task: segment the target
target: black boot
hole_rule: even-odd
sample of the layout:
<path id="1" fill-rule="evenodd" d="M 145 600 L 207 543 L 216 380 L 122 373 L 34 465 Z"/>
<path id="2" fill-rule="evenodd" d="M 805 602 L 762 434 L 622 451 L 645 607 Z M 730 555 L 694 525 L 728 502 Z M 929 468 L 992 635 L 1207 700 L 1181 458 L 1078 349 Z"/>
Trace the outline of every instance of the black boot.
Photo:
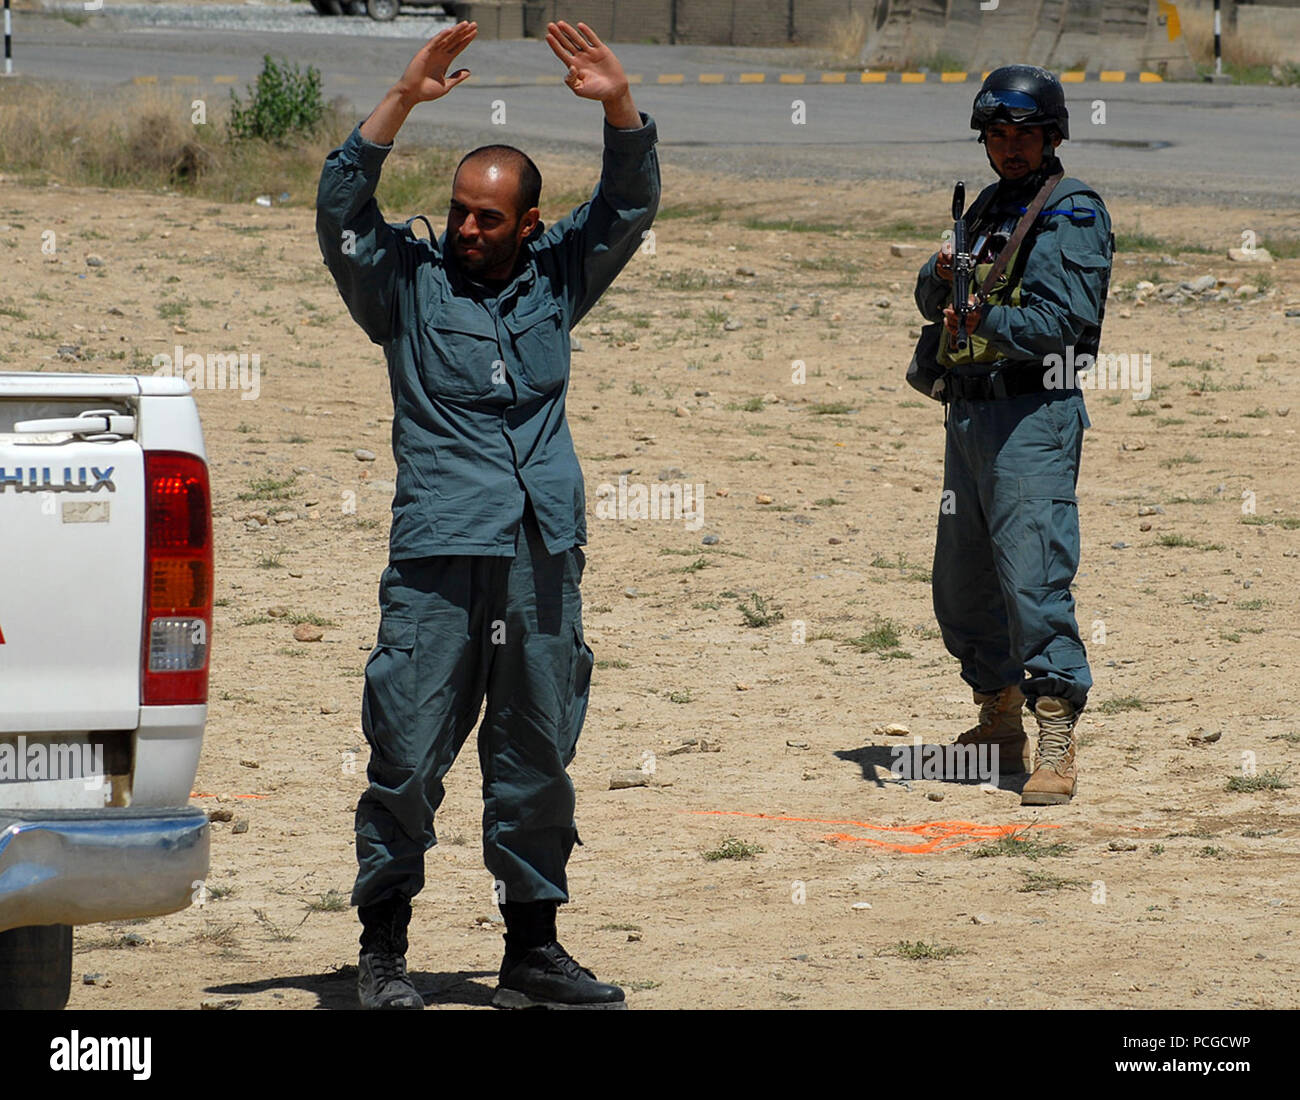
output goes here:
<path id="1" fill-rule="evenodd" d="M 410 901 L 402 897 L 395 897 L 357 909 L 363 928 L 360 939 L 361 951 L 358 966 L 358 995 L 361 1007 L 368 1009 L 423 1009 L 425 1003 L 407 975 L 405 954 L 408 946 L 407 929 L 411 914 Z"/>
<path id="2" fill-rule="evenodd" d="M 500 908 L 506 923 L 506 948 L 493 1005 L 503 1008 L 622 1009 L 626 1007 L 623 990 L 614 985 L 597 981 L 593 973 L 579 965 L 557 941 L 555 924 L 556 904 L 547 902 L 501 904 Z"/>

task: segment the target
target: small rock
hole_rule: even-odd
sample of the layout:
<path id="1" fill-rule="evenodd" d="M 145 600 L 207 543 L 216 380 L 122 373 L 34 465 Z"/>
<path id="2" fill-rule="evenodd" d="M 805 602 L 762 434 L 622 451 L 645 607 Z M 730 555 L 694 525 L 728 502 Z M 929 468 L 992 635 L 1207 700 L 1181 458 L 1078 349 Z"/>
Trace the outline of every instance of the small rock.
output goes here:
<path id="1" fill-rule="evenodd" d="M 291 510 L 286 510 L 274 514 L 271 518 L 276 524 L 281 524 L 295 522 L 298 518 L 297 513 Z"/>
<path id="2" fill-rule="evenodd" d="M 908 726 L 900 723 L 892 723 L 879 726 L 873 730 L 873 734 L 879 736 L 906 736 L 910 734 L 910 730 Z"/>
<path id="3" fill-rule="evenodd" d="M 240 766 L 250 769 L 260 769 L 260 764 L 257 760 L 249 758 L 239 760 Z"/>
<path id="4" fill-rule="evenodd" d="M 1207 274 L 1199 277 L 1194 280 L 1185 282 L 1181 284 L 1183 288 L 1193 293 L 1201 293 L 1218 285 L 1215 277 Z"/>
<path id="5" fill-rule="evenodd" d="M 209 810 L 207 815 L 210 822 L 228 822 L 233 820 L 234 813 L 232 809 L 219 807 Z"/>
<path id="6" fill-rule="evenodd" d="M 84 973 L 82 980 L 84 985 L 105 987 L 112 983 L 101 973 Z"/>
<path id="7" fill-rule="evenodd" d="M 358 461 L 365 462 L 372 462 L 376 460 L 376 454 L 370 450 L 364 449 L 358 449 L 354 451 L 354 456 Z"/>
<path id="8" fill-rule="evenodd" d="M 804 741 L 786 740 L 786 746 L 799 749 L 809 749 L 809 743 Z"/>
<path id="9" fill-rule="evenodd" d="M 874 302 L 875 306 L 882 309 L 889 308 L 891 304 L 891 299 L 886 296 L 880 296 Z"/>
<path id="10" fill-rule="evenodd" d="M 122 936 L 121 943 L 126 946 L 145 946 L 148 942 L 146 937 L 137 932 L 127 932 Z"/>
<path id="11" fill-rule="evenodd" d="M 86 257 L 85 262 L 89 267 L 105 267 L 105 260 L 97 254 L 90 254 Z"/>
<path id="12" fill-rule="evenodd" d="M 341 709 L 340 704 L 334 701 L 320 704 L 319 710 L 321 714 L 326 715 L 339 713 Z"/>
<path id="13" fill-rule="evenodd" d="M 1257 363 L 1267 363 L 1278 362 L 1279 356 L 1274 352 L 1266 352 L 1258 355 L 1256 359 Z"/>
<path id="14" fill-rule="evenodd" d="M 890 244 L 890 254 L 895 257 L 907 257 L 911 256 L 919 251 L 918 246 L 909 244 Z"/>
<path id="15" fill-rule="evenodd" d="M 1109 850 L 1117 852 L 1137 851 L 1138 845 L 1133 841 L 1126 838 L 1118 838 L 1110 841 L 1108 845 Z"/>
<path id="16" fill-rule="evenodd" d="M 580 352 L 584 351 L 584 347 L 579 337 L 575 334 L 571 336 L 571 350 L 575 352 Z"/>
<path id="17" fill-rule="evenodd" d="M 1253 249 L 1231 248 L 1227 249 L 1227 256 L 1230 261 L 1241 263 L 1273 263 L 1273 258 L 1267 249 L 1257 247 Z"/>
<path id="18" fill-rule="evenodd" d="M 1123 451 L 1141 451 L 1146 449 L 1146 443 L 1144 439 L 1138 437 L 1122 441 L 1121 447 Z"/>
<path id="19" fill-rule="evenodd" d="M 991 923 L 991 919 L 986 914 L 980 913 L 971 916 L 971 923 L 979 925 L 987 925 Z"/>
<path id="20" fill-rule="evenodd" d="M 649 777 L 638 769 L 612 773 L 609 780 L 609 790 L 616 790 L 640 787 L 645 787 L 649 785 Z"/>
<path id="21" fill-rule="evenodd" d="M 233 997 L 211 997 L 200 1000 L 200 1010 L 236 1010 L 242 1003 L 241 998 Z"/>
<path id="22" fill-rule="evenodd" d="M 737 690 L 743 692 L 751 690 L 751 686 L 747 683 L 742 681 L 737 681 L 735 686 Z"/>
<path id="23" fill-rule="evenodd" d="M 702 537 L 701 542 L 702 545 L 715 545 L 719 543 L 719 537 L 715 534 L 708 534 Z"/>
<path id="24" fill-rule="evenodd" d="M 674 409 L 674 415 L 679 418 L 689 418 L 692 414 L 686 407 L 679 405 Z"/>
<path id="25" fill-rule="evenodd" d="M 743 328 L 743 322 L 735 320 L 728 320 L 723 325 L 723 331 L 729 332 L 738 330 Z"/>
<path id="26" fill-rule="evenodd" d="M 756 273 L 755 269 L 745 266 L 738 266 L 735 270 L 735 274 L 745 277 L 755 277 Z"/>
<path id="27" fill-rule="evenodd" d="M 639 594 L 639 590 L 633 587 L 629 587 L 624 589 L 623 593 L 626 598 L 636 598 Z"/>
<path id="28" fill-rule="evenodd" d="M 639 932 L 629 932 L 627 936 L 627 942 L 631 943 L 640 942 L 642 938 L 642 934 Z"/>
<path id="29" fill-rule="evenodd" d="M 771 496 L 764 494 L 758 494 L 755 498 L 755 502 L 761 505 L 765 505 L 773 503 L 773 499 Z"/>
<path id="30" fill-rule="evenodd" d="M 1242 284 L 1236 288 L 1234 293 L 1237 298 L 1247 298 L 1252 297 L 1258 294 L 1258 287 L 1252 284 Z"/>
<path id="31" fill-rule="evenodd" d="M 1289 406 L 1281 406 L 1276 408 L 1276 415 L 1280 417 L 1286 417 L 1290 412 Z"/>
<path id="32" fill-rule="evenodd" d="M 1110 545 L 1112 549 L 1122 550 L 1128 548 L 1129 544 L 1123 540 L 1112 542 Z"/>
<path id="33" fill-rule="evenodd" d="M 296 626 L 293 632 L 293 636 L 296 641 L 307 643 L 322 641 L 323 636 L 323 628 L 310 624 L 304 623 Z"/>
<path id="34" fill-rule="evenodd" d="M 1162 506 L 1140 505 L 1137 512 L 1138 516 L 1161 515 L 1165 514 L 1165 510 Z"/>
<path id="35" fill-rule="evenodd" d="M 940 802 L 944 800 L 944 794 L 940 792 L 928 792 L 926 797 L 929 801 L 936 802 Z"/>
<path id="36" fill-rule="evenodd" d="M 1140 531 L 1145 532 L 1152 530 L 1152 524 L 1148 521 L 1140 524 L 1139 527 Z"/>
<path id="37" fill-rule="evenodd" d="M 851 910 L 858 911 L 863 911 L 870 910 L 873 908 L 871 903 L 863 901 L 856 902 L 851 905 Z"/>
<path id="38" fill-rule="evenodd" d="M 249 832 L 249 822 L 247 818 L 239 818 L 233 824 L 231 830 L 232 834 L 243 834 Z"/>
<path id="39" fill-rule="evenodd" d="M 273 605 L 267 609 L 267 616 L 274 618 L 283 618 L 287 616 L 291 613 L 291 609 L 286 605 Z"/>

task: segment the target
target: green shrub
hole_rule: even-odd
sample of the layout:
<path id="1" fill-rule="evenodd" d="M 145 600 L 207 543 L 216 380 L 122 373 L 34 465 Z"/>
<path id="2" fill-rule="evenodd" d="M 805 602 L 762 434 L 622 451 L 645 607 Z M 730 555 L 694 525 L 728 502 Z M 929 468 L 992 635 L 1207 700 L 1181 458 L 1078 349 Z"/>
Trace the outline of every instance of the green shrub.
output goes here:
<path id="1" fill-rule="evenodd" d="M 259 139 L 281 143 L 294 134 L 313 135 L 320 125 L 325 109 L 321 94 L 321 75 L 315 67 L 309 65 L 304 71 L 289 62 L 277 63 L 268 53 L 264 58 L 264 65 L 246 105 L 233 90 L 229 124 L 231 135 L 237 139 Z"/>

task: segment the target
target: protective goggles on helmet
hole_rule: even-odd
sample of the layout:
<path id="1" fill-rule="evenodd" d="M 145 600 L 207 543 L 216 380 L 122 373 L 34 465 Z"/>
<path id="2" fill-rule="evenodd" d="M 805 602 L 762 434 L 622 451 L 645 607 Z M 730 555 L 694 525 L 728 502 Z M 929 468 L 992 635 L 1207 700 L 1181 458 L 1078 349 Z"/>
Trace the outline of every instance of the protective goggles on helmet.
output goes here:
<path id="1" fill-rule="evenodd" d="M 1032 96 L 1018 91 L 990 89 L 980 94 L 974 105 L 974 110 L 977 115 L 991 119 L 1004 114 L 1011 122 L 1020 122 L 1040 114 L 1039 104 Z"/>

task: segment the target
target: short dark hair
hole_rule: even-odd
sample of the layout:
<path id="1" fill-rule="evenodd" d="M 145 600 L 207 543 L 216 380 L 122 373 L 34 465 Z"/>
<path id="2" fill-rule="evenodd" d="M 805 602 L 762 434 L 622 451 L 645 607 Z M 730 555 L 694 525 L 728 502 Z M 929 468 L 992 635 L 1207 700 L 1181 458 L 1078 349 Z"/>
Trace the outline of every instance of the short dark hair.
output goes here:
<path id="1" fill-rule="evenodd" d="M 542 177 L 536 165 L 528 155 L 513 146 L 502 144 L 490 144 L 473 149 L 462 158 L 457 167 L 456 175 L 467 162 L 484 159 L 513 168 L 517 174 L 518 186 L 516 198 L 518 204 L 517 215 L 521 215 L 526 211 L 538 205 L 542 186 Z"/>

